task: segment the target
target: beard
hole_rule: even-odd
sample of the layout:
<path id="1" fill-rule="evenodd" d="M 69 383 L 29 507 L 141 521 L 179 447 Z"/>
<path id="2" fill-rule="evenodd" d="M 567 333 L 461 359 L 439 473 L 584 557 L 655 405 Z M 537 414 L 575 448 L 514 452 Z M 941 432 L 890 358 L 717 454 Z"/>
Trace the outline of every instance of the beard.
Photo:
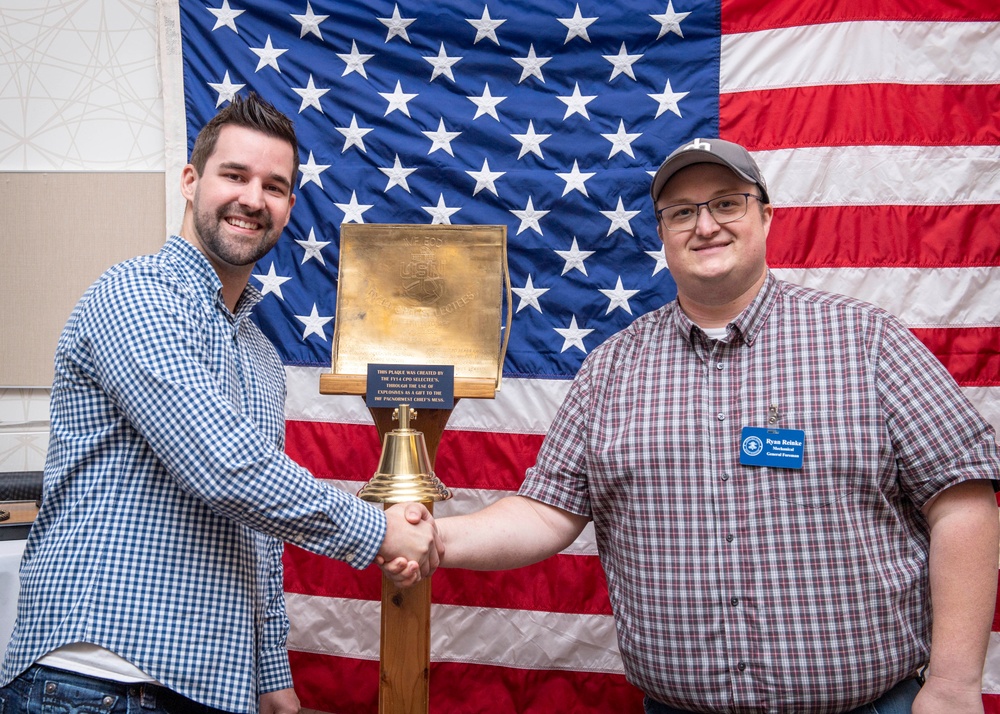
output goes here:
<path id="1" fill-rule="evenodd" d="M 196 192 L 193 208 L 195 229 L 204 249 L 221 261 L 232 266 L 244 266 L 254 264 L 272 248 L 280 235 L 280 230 L 275 232 L 273 219 L 269 213 L 263 210 L 251 213 L 244 210 L 235 202 L 225 205 L 214 211 L 199 209 L 199 198 Z M 226 215 L 241 217 L 261 225 L 264 232 L 258 241 L 252 242 L 246 238 L 236 238 L 225 235 Z"/>

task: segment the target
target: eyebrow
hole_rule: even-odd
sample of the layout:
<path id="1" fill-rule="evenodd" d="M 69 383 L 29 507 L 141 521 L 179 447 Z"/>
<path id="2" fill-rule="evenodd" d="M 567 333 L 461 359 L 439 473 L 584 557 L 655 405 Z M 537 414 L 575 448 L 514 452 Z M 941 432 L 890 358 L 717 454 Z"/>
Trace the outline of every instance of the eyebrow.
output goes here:
<path id="1" fill-rule="evenodd" d="M 236 162 L 224 162 L 220 164 L 220 169 L 238 170 L 244 172 L 249 172 L 249 166 Z M 269 176 L 271 180 L 281 184 L 285 187 L 289 189 L 291 188 L 291 183 L 289 179 L 282 175 L 277 173 L 273 173 Z"/>

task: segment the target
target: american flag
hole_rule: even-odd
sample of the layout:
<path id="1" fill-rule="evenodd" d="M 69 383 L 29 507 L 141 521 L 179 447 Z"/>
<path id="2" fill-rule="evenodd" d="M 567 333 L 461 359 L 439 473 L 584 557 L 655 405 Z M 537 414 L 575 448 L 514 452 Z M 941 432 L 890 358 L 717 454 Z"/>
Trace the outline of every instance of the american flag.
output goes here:
<path id="1" fill-rule="evenodd" d="M 183 114 L 189 146 L 198 130 L 235 93 L 258 92 L 295 120 L 303 160 L 291 222 L 277 246 L 256 268 L 252 282 L 265 293 L 258 319 L 288 365 L 287 452 L 317 475 L 355 492 L 375 471 L 381 445 L 361 398 L 319 395 L 319 375 L 330 368 L 340 232 L 341 223 L 506 224 L 514 301 L 502 389 L 495 400 L 461 400 L 438 451 L 436 473 L 457 495 L 435 509 L 438 516 L 481 508 L 517 488 L 573 375 L 588 352 L 639 315 L 669 301 L 676 293 L 658 241 L 648 193 L 649 174 L 672 148 L 695 137 L 721 136 L 748 146 L 766 174 L 776 213 L 768 246 L 769 263 L 782 278 L 867 299 L 900 316 L 944 363 L 987 419 L 1000 426 L 1000 7 L 992 0 L 858 0 L 846 3 L 748 0 L 490 1 L 299 0 L 263 3 L 234 0 L 163 3 L 164 26 L 180 33 L 183 91 L 165 82 L 165 106 Z M 624 680 L 603 576 L 590 528 L 567 551 L 535 566 L 498 574 L 440 570 L 433 579 L 431 708 L 432 712 L 641 711 L 641 695 Z M 380 577 L 287 546 L 285 555 L 290 657 L 302 706 L 326 712 L 371 712 L 377 710 Z M 994 632 L 983 685 L 987 711 L 1000 713 L 1000 635 Z"/>

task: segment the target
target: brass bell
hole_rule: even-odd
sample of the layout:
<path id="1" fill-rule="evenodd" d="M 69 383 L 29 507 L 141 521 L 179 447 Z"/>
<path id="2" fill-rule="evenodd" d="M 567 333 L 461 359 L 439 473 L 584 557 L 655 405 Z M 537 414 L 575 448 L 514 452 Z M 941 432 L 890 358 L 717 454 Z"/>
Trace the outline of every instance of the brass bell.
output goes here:
<path id="1" fill-rule="evenodd" d="M 452 495 L 433 472 L 423 433 L 410 428 L 410 420 L 416 418 L 417 413 L 404 403 L 393 411 L 393 418 L 399 420 L 399 427 L 385 435 L 382 452 L 377 470 L 373 477 L 358 493 L 359 498 L 371 502 L 390 504 L 416 502 L 435 502 L 450 499 Z"/>

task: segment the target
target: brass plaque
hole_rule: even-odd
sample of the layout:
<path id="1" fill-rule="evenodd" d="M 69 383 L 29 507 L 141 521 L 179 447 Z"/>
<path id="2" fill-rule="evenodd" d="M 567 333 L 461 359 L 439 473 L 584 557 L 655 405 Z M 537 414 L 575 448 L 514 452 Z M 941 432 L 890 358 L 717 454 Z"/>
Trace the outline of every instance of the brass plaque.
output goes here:
<path id="1" fill-rule="evenodd" d="M 336 313 L 333 343 L 332 370 L 335 375 L 366 375 L 368 364 L 405 364 L 454 365 L 456 379 L 491 379 L 499 388 L 505 345 L 501 330 L 505 288 L 509 315 L 510 290 L 506 267 L 506 225 L 485 226 L 368 224 L 342 224 Z"/>

